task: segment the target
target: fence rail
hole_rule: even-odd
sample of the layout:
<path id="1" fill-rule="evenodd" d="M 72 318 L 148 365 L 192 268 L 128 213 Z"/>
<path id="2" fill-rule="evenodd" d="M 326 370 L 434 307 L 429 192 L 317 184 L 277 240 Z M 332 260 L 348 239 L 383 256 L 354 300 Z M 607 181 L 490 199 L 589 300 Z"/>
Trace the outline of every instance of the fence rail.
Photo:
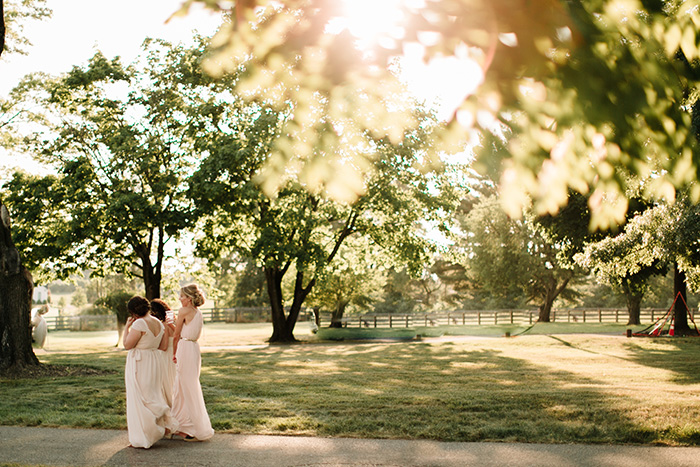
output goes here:
<path id="1" fill-rule="evenodd" d="M 69 330 L 72 331 L 92 331 L 117 329 L 117 320 L 115 315 L 79 315 L 75 316 L 55 316 L 45 317 L 49 331 Z M 213 322 L 244 323 L 251 322 L 264 322 L 269 321 L 269 309 L 265 307 L 237 307 L 235 308 L 205 308 L 201 309 L 204 322 Z M 300 314 L 300 320 L 307 320 L 307 314 Z"/>
<path id="2" fill-rule="evenodd" d="M 532 324 L 538 320 L 538 310 L 461 310 L 446 312 L 402 314 L 398 313 L 349 315 L 343 318 L 342 325 L 348 327 L 402 327 L 452 325 Z M 608 323 L 625 323 L 629 320 L 627 310 L 622 308 L 590 309 L 553 310 L 550 316 L 551 322 Z M 66 330 L 77 331 L 92 331 L 118 329 L 115 315 L 89 315 L 87 316 L 54 316 L 45 318 L 50 331 Z M 221 322 L 234 323 L 265 322 L 269 321 L 269 308 L 220 308 L 202 309 L 204 322 Z M 641 309 L 640 317 L 641 323 L 652 323 L 665 314 L 669 310 L 657 308 Z M 320 326 L 330 325 L 330 314 L 322 312 L 320 319 Z M 298 320 L 303 321 L 312 318 L 310 310 L 303 310 Z M 691 315 L 694 320 L 694 313 L 691 309 Z"/>
<path id="3" fill-rule="evenodd" d="M 539 314 L 537 310 L 460 310 L 451 312 L 398 314 L 398 313 L 350 315 L 343 318 L 342 325 L 346 327 L 402 327 L 452 325 L 487 325 L 510 324 L 532 324 L 536 322 Z M 628 323 L 628 313 L 626 309 L 616 308 L 605 309 L 592 309 L 551 310 L 550 322 L 611 323 Z M 640 310 L 640 323 L 652 323 L 666 313 L 667 309 L 649 308 Z"/>

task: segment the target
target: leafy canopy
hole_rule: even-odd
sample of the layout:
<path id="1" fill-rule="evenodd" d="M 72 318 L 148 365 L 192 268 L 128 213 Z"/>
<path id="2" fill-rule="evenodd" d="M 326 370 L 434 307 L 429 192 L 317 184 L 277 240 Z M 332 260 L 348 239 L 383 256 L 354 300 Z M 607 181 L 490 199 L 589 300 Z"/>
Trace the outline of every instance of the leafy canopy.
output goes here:
<path id="1" fill-rule="evenodd" d="M 312 190 L 334 181 L 333 172 L 316 170 L 333 164 L 333 156 L 319 160 L 318 147 L 332 147 L 339 137 L 328 137 L 311 123 L 317 113 L 340 119 L 351 115 L 360 116 L 343 127 L 343 136 L 351 139 L 364 132 L 398 142 L 406 128 L 416 124 L 408 115 L 395 112 L 381 100 L 395 89 L 396 77 L 390 72 L 392 60 L 409 47 L 417 48 L 426 61 L 442 56 L 478 62 L 485 74 L 481 88 L 461 103 L 433 144 L 463 144 L 471 130 L 480 132 L 483 149 L 478 160 L 479 170 L 500 176 L 504 204 L 511 215 L 519 215 L 531 199 L 538 214 L 556 213 L 565 202 L 570 189 L 589 195 L 593 226 L 606 227 L 623 222 L 627 207 L 625 179 L 628 173 L 650 181 L 645 196 L 673 200 L 677 189 L 689 186 L 693 201 L 700 199 L 700 185 L 691 184 L 698 179 L 698 150 L 691 127 L 691 108 L 696 100 L 699 76 L 691 66 L 700 56 L 700 9 L 698 0 L 580 0 L 568 1 L 486 0 L 401 2 L 404 22 L 380 39 L 382 46 L 360 55 L 352 46 L 355 39 L 345 30 L 339 33 L 329 26 L 342 14 L 342 2 L 335 0 L 240 0 L 233 3 L 229 18 L 212 42 L 205 69 L 215 77 L 245 65 L 244 84 L 256 95 L 273 93 L 297 102 L 263 174 L 265 193 L 273 193 L 283 186 L 286 168 L 302 166 Z M 229 8 L 216 0 L 187 0 L 180 14 L 196 1 L 218 10 Z M 358 163 L 355 169 L 362 174 L 366 167 Z"/>

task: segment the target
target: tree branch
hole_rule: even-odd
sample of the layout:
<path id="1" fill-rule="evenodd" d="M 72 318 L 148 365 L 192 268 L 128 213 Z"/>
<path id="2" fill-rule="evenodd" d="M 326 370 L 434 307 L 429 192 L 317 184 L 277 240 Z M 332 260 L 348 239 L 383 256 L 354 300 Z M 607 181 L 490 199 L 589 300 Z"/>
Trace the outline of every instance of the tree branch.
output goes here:
<path id="1" fill-rule="evenodd" d="M 0 0 L 0 56 L 4 50 L 6 33 L 6 29 L 4 17 L 4 0 Z"/>

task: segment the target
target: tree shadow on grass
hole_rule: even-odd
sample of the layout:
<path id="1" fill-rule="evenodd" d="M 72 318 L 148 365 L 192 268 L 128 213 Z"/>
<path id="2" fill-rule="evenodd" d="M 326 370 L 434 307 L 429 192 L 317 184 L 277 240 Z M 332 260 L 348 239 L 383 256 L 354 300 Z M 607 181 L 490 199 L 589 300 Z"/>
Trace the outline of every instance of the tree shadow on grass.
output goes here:
<path id="1" fill-rule="evenodd" d="M 207 364 L 202 376 L 207 404 L 213 408 L 215 428 L 238 432 L 282 433 L 286 431 L 324 436 L 437 439 L 447 441 L 485 441 L 621 443 L 647 443 L 656 440 L 656 433 L 631 421 L 627 416 L 627 401 L 603 391 L 604 381 L 581 377 L 569 371 L 557 371 L 488 349 L 465 350 L 445 342 L 437 346 L 427 343 L 397 343 L 271 348 L 242 353 L 222 353 Z"/>
<path id="2" fill-rule="evenodd" d="M 629 352 L 631 360 L 638 364 L 655 369 L 668 371 L 672 373 L 674 382 L 684 385 L 700 384 L 700 337 L 650 337 L 648 338 L 633 338 L 627 341 L 625 347 Z"/>

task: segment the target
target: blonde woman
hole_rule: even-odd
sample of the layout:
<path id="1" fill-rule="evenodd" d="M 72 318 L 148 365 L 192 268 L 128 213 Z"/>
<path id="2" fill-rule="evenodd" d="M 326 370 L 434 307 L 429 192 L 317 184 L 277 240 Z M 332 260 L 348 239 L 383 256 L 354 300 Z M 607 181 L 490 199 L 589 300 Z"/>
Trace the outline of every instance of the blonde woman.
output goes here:
<path id="1" fill-rule="evenodd" d="M 173 392 L 173 414 L 179 424 L 179 434 L 184 437 L 185 441 L 204 441 L 210 439 L 214 434 L 203 398 L 200 382 L 201 356 L 198 340 L 201 334 L 203 322 L 202 314 L 198 307 L 202 305 L 205 301 L 203 293 L 195 283 L 181 288 L 179 298 L 182 306 L 177 315 L 173 345 L 177 370 Z"/>

